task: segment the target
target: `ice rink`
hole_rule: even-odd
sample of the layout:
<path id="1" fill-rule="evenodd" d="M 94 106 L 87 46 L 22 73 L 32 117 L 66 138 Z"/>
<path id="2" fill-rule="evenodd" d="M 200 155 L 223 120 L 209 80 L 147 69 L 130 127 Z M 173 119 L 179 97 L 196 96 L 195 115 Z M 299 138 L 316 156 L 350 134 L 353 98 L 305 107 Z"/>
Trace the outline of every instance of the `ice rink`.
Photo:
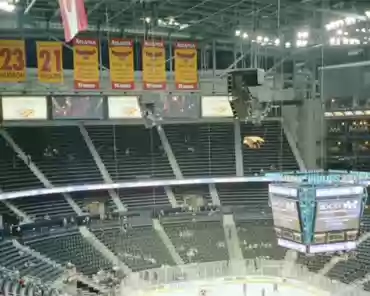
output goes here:
<path id="1" fill-rule="evenodd" d="M 221 279 L 207 282 L 183 282 L 176 284 L 166 285 L 150 291 L 145 292 L 141 295 L 149 296 L 264 296 L 328 296 L 331 294 L 319 290 L 306 284 L 291 280 L 285 280 L 278 278 L 259 278 L 252 277 L 244 279 L 230 280 Z M 277 291 L 274 291 L 274 285 L 277 286 Z"/>

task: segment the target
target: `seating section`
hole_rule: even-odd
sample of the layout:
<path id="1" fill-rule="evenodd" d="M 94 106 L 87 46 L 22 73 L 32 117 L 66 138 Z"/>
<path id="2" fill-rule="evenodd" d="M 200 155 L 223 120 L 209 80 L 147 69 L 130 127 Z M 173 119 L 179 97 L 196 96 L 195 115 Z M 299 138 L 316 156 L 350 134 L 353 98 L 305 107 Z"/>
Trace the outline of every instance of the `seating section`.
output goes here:
<path id="1" fill-rule="evenodd" d="M 234 127 L 232 123 L 210 123 L 208 124 L 193 124 L 171 125 L 165 125 L 164 130 L 170 143 L 181 171 L 185 177 L 214 176 L 228 176 L 235 175 L 236 171 L 235 166 Z"/>
<path id="2" fill-rule="evenodd" d="M 164 229 L 171 240 L 180 256 L 186 263 L 199 262 L 204 262 L 225 260 L 229 260 L 224 231 L 221 221 L 211 222 L 191 222 L 164 224 Z"/>
<path id="3" fill-rule="evenodd" d="M 289 144 L 282 129 L 282 127 L 279 121 L 265 121 L 260 126 L 251 124 L 252 123 L 241 124 L 241 136 L 243 140 L 246 137 L 261 137 L 264 141 L 258 149 L 249 147 L 248 145 L 243 145 L 243 155 L 244 171 L 245 175 L 249 175 L 263 171 L 267 172 L 270 171 L 290 171 L 299 169 L 296 161 Z"/>
<path id="4" fill-rule="evenodd" d="M 227 206 L 250 206 L 248 211 L 255 212 L 261 212 L 262 210 L 269 211 L 268 200 L 268 183 L 263 182 L 257 182 L 253 183 L 217 184 L 216 186 L 222 205 Z"/>
<path id="5" fill-rule="evenodd" d="M 47 217 L 52 218 L 58 216 L 60 217 L 74 215 L 76 214 L 72 208 L 67 202 L 63 196 L 59 194 L 52 194 L 54 195 L 49 195 L 33 197 L 28 197 L 11 200 L 11 203 L 20 209 L 32 219 L 43 219 Z"/>
<path id="6" fill-rule="evenodd" d="M 36 238 L 31 238 L 25 239 L 25 245 L 26 245 L 61 264 L 65 264 L 69 262 L 75 265 L 77 270 L 87 275 L 92 275 L 102 269 L 111 268 L 111 263 L 107 261 L 104 257 L 87 242 L 84 239 L 77 230 L 69 230 L 69 232 L 57 235 L 52 235 Z"/>
<path id="7" fill-rule="evenodd" d="M 55 280 L 61 276 L 63 271 L 61 267 L 56 264 L 47 263 L 47 262 L 33 256 L 27 252 L 18 249 L 13 245 L 12 241 L 8 240 L 0 243 L 0 267 L 5 267 L 10 270 L 19 271 L 20 276 L 30 276 L 39 278 L 45 282 L 50 282 Z"/>
<path id="8" fill-rule="evenodd" d="M 166 154 L 156 129 L 148 129 L 143 125 L 138 126 L 88 126 L 86 127 L 96 149 L 100 155 L 112 179 L 116 181 L 120 181 L 136 179 L 167 178 L 173 178 L 173 173 Z"/>
<path id="9" fill-rule="evenodd" d="M 243 255 L 245 259 L 253 259 L 258 257 L 272 259 L 276 260 L 280 260 L 284 259 L 286 249 L 283 248 L 277 245 L 277 241 L 275 233 L 273 228 L 273 224 L 272 220 L 260 219 L 262 220 L 256 220 L 236 221 L 237 231 Z"/>
<path id="10" fill-rule="evenodd" d="M 54 185 L 84 184 L 87 183 L 102 183 L 102 178 L 97 166 L 82 136 L 78 127 L 74 126 L 64 126 L 62 127 L 55 126 L 51 127 L 17 127 L 7 129 L 14 140 L 23 150 L 29 157 L 30 161 L 34 162 L 36 165 Z"/>
<path id="11" fill-rule="evenodd" d="M 96 229 L 92 231 L 101 242 L 102 242 L 126 264 L 134 271 L 159 267 L 163 265 L 174 265 L 174 263 L 164 244 L 151 226 L 142 226 L 138 227 L 124 229 L 119 227 L 107 229 Z"/>
<path id="12" fill-rule="evenodd" d="M 123 204 L 127 206 L 128 209 L 133 210 L 145 210 L 158 207 L 160 208 L 170 206 L 169 201 L 163 187 L 144 187 L 140 188 L 124 189 L 119 189 L 118 193 Z"/>
<path id="13" fill-rule="evenodd" d="M 176 200 L 179 205 L 183 204 L 185 199 L 188 197 L 193 196 L 202 197 L 205 204 L 205 205 L 210 204 L 212 204 L 212 201 L 208 184 L 203 184 L 201 185 L 196 185 L 178 186 L 174 186 L 173 185 L 172 190 L 175 196 Z"/>
<path id="14" fill-rule="evenodd" d="M 12 147 L 8 144 L 2 136 L 0 136 L 0 191 L 16 191 L 20 189 L 27 189 L 38 188 L 43 187 L 41 183 L 24 162 L 14 151 Z"/>

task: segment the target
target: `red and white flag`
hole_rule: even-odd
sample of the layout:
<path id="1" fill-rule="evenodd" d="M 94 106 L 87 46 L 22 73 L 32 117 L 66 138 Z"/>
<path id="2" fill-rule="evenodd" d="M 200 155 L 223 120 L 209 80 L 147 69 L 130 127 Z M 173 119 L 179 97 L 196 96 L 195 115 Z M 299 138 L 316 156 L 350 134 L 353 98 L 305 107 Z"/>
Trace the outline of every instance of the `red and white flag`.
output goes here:
<path id="1" fill-rule="evenodd" d="M 88 24 L 87 16 L 84 3 L 84 0 L 59 0 L 60 10 L 64 29 L 65 41 L 70 42 L 79 32 L 87 30 Z"/>

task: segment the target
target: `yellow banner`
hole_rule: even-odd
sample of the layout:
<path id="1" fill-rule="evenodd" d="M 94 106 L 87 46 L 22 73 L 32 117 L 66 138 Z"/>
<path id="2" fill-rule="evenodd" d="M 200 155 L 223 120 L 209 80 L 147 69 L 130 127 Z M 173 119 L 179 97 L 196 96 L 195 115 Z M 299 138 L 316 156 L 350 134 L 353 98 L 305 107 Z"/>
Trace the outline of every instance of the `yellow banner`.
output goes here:
<path id="1" fill-rule="evenodd" d="M 134 89 L 134 83 L 135 79 L 134 72 L 134 60 L 133 41 L 129 40 L 114 38 L 110 40 L 109 49 L 109 57 L 110 73 L 111 83 L 112 89 L 125 90 L 130 90 Z"/>
<path id="2" fill-rule="evenodd" d="M 143 54 L 143 89 L 148 90 L 162 90 L 166 89 L 166 75 L 165 62 L 166 64 L 165 56 L 165 52 L 164 43 L 161 41 L 144 41 Z"/>
<path id="3" fill-rule="evenodd" d="M 99 53 L 98 42 L 96 39 L 86 38 L 75 38 L 73 42 L 74 48 L 74 85 L 75 89 L 99 89 L 100 85 L 99 70 Z"/>
<path id="4" fill-rule="evenodd" d="M 26 73 L 25 42 L 22 40 L 0 40 L 0 82 L 12 82 L 10 83 L 19 82 L 24 82 L 26 79 Z"/>
<path id="5" fill-rule="evenodd" d="M 194 90 L 198 88 L 198 81 L 197 58 L 197 51 L 196 44 L 191 42 L 176 42 L 175 47 L 175 81 L 176 89 L 181 90 Z"/>
<path id="6" fill-rule="evenodd" d="M 38 76 L 38 80 L 42 83 L 63 83 L 63 67 L 62 46 L 62 42 L 37 42 L 37 58 Z"/>

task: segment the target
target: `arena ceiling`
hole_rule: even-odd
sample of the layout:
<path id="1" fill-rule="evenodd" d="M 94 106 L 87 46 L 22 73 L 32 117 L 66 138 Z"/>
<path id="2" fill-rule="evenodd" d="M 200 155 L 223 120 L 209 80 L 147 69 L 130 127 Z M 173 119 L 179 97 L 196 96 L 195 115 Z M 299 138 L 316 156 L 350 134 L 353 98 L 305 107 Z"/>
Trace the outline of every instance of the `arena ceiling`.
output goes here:
<path id="1" fill-rule="evenodd" d="M 309 30 L 313 36 L 322 31 L 322 24 L 330 21 L 350 16 L 363 15 L 370 7 L 366 0 L 357 1 L 317 0 L 179 0 L 85 0 L 91 32 L 101 31 L 103 35 L 141 36 L 148 31 L 155 35 L 168 39 L 195 39 L 204 40 L 213 39 L 232 42 L 235 40 L 235 31 L 240 30 L 249 34 L 261 34 L 265 36 L 285 36 L 289 38 L 297 34 L 297 30 Z M 0 0 L 1 1 L 15 1 L 19 17 L 15 18 L 9 15 L 1 15 L 0 27 L 5 35 L 5 28 L 24 28 L 20 34 L 53 34 L 59 38 L 63 37 L 57 0 Z M 5 20 L 13 23 L 9 26 L 4 26 Z"/>

